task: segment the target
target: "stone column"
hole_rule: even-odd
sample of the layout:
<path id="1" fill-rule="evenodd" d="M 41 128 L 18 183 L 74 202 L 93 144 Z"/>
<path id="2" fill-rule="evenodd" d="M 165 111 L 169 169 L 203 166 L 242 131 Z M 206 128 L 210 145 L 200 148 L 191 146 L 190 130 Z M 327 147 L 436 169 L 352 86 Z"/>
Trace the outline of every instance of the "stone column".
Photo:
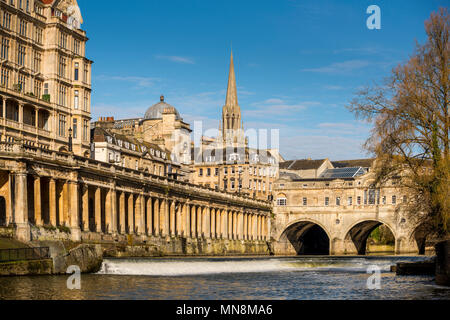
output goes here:
<path id="1" fill-rule="evenodd" d="M 119 203 L 119 212 L 120 232 L 121 234 L 125 234 L 126 232 L 125 226 L 126 226 L 125 216 L 126 208 L 126 196 L 124 192 L 120 192 Z"/>
<path id="2" fill-rule="evenodd" d="M 243 236 L 244 240 L 248 240 L 248 215 L 245 211 L 243 214 Z"/>
<path id="3" fill-rule="evenodd" d="M 233 220 L 233 239 L 236 240 L 238 239 L 238 217 L 237 212 L 234 211 L 233 214 L 232 218 Z"/>
<path id="4" fill-rule="evenodd" d="M 215 209 L 216 231 L 216 237 L 218 240 L 221 236 L 221 210 L 219 209 Z"/>
<path id="5" fill-rule="evenodd" d="M 190 205 L 186 203 L 184 206 L 185 216 L 184 237 L 190 237 L 191 233 L 191 212 Z"/>
<path id="6" fill-rule="evenodd" d="M 163 212 L 164 216 L 163 235 L 165 236 L 169 235 L 169 227 L 170 229 L 169 221 L 170 223 L 169 219 L 170 211 L 169 213 L 170 208 L 168 199 L 164 199 L 163 203 L 164 205 L 164 210 Z"/>
<path id="7" fill-rule="evenodd" d="M 152 198 L 150 197 L 148 197 L 146 202 L 147 210 L 147 233 L 148 235 L 152 235 L 153 233 L 153 213 Z"/>
<path id="8" fill-rule="evenodd" d="M 135 230 L 134 225 L 134 196 L 131 192 L 128 198 L 128 226 L 129 228 L 128 233 L 130 234 L 134 234 Z"/>
<path id="9" fill-rule="evenodd" d="M 34 206 L 35 222 L 37 226 L 42 226 L 43 224 L 42 216 L 41 195 L 41 180 L 39 176 L 36 176 L 34 180 Z"/>
<path id="10" fill-rule="evenodd" d="M 141 206 L 140 195 L 136 195 L 136 198 L 134 202 L 134 228 L 135 232 L 137 235 L 141 234 L 142 229 L 141 231 L 142 226 L 140 225 L 141 219 Z"/>
<path id="11" fill-rule="evenodd" d="M 211 238 L 213 239 L 217 238 L 216 227 L 216 216 L 215 209 L 213 208 L 211 209 L 210 207 L 210 211 L 209 215 L 211 220 L 210 226 L 211 234 Z"/>
<path id="12" fill-rule="evenodd" d="M 111 225 L 112 207 L 112 195 L 111 197 L 112 192 L 110 188 L 109 190 L 106 190 L 105 205 L 105 233 L 111 233 L 111 229 L 112 229 Z"/>
<path id="13" fill-rule="evenodd" d="M 169 215 L 169 224 L 170 236 L 173 237 L 175 236 L 175 230 L 176 224 L 175 226 L 176 212 L 176 204 L 174 200 L 169 200 L 168 199 L 170 208 L 168 209 L 170 210 Z"/>
<path id="14" fill-rule="evenodd" d="M 18 119 L 19 121 L 18 122 L 20 123 L 20 127 L 23 127 L 23 111 L 24 105 L 21 103 L 19 103 L 18 106 L 19 109 L 18 112 L 19 110 L 18 114 L 19 112 Z"/>
<path id="15" fill-rule="evenodd" d="M 175 229 L 175 233 L 177 236 L 181 236 L 182 234 L 182 230 L 183 212 L 183 204 L 180 202 L 178 202 L 178 208 L 176 208 L 176 220 Z"/>
<path id="16" fill-rule="evenodd" d="M 96 187 L 95 190 L 95 202 L 94 206 L 95 218 L 95 230 L 97 233 L 101 233 L 101 189 L 100 187 Z"/>
<path id="17" fill-rule="evenodd" d="M 50 225 L 56 227 L 56 206 L 58 205 L 56 202 L 56 180 L 52 178 L 50 178 L 49 183 L 49 205 Z"/>
<path id="18" fill-rule="evenodd" d="M 157 197 L 154 201 L 154 209 L 153 213 L 154 217 L 154 233 L 152 233 L 156 236 L 159 236 L 160 234 L 160 222 L 159 220 L 160 214 L 159 215 L 160 210 L 159 200 Z"/>
<path id="19" fill-rule="evenodd" d="M 197 209 L 197 213 L 196 211 L 197 216 L 196 220 L 197 222 L 197 235 L 198 237 L 202 237 L 203 233 L 203 227 L 202 229 L 203 221 L 203 208 L 202 206 L 198 206 Z"/>
<path id="20" fill-rule="evenodd" d="M 39 126 L 38 123 L 39 125 L 38 117 L 39 109 L 37 108 L 35 108 L 35 126 L 37 130 Z"/>
<path id="21" fill-rule="evenodd" d="M 14 193 L 15 197 L 14 202 L 14 223 L 16 226 L 16 235 L 19 240 L 24 241 L 30 241 L 30 228 L 28 224 L 28 208 L 27 185 L 27 176 L 26 172 L 15 173 L 15 188 Z"/>
<path id="22" fill-rule="evenodd" d="M 87 185 L 83 185 L 82 188 L 82 225 L 83 231 L 89 231 L 89 194 L 88 190 L 89 190 Z"/>
<path id="23" fill-rule="evenodd" d="M 233 229 L 233 212 L 231 211 L 227 211 L 228 219 L 228 239 L 232 240 L 234 238 Z"/>
<path id="24" fill-rule="evenodd" d="M 110 191 L 111 195 L 110 197 L 111 201 L 111 210 L 110 214 L 111 220 L 111 224 L 110 232 L 114 235 L 116 235 L 118 231 L 118 225 L 117 227 L 118 217 L 117 197 L 117 192 L 115 188 L 115 182 L 113 187 Z"/>
<path id="25" fill-rule="evenodd" d="M 79 221 L 79 189 L 77 181 L 69 181 L 70 197 L 70 223 L 71 235 L 72 241 L 81 241 L 81 233 Z"/>
<path id="26" fill-rule="evenodd" d="M 191 237 L 193 238 L 197 237 L 197 232 L 196 219 L 196 205 L 192 205 L 191 208 Z"/>
<path id="27" fill-rule="evenodd" d="M 205 232 L 206 238 L 211 238 L 211 211 L 210 207 L 205 207 L 206 214 L 205 219 L 206 228 Z"/>
<path id="28" fill-rule="evenodd" d="M 256 219 L 257 221 L 257 216 L 258 215 L 254 214 L 252 216 L 252 236 L 253 240 L 257 240 L 257 224 Z"/>
<path id="29" fill-rule="evenodd" d="M 228 219 L 228 211 L 225 209 L 223 209 L 222 212 L 222 221 L 223 221 L 222 225 L 222 229 L 223 237 L 224 239 L 228 239 L 229 232 L 228 231 L 229 220 Z"/>

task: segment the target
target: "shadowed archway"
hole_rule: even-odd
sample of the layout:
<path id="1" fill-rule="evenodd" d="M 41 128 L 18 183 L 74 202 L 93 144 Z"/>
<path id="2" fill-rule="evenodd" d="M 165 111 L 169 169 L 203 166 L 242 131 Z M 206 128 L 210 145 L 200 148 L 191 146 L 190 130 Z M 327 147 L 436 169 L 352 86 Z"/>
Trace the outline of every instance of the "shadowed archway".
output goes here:
<path id="1" fill-rule="evenodd" d="M 394 237 L 395 239 L 395 234 L 393 233 L 391 228 L 385 224 L 379 221 L 373 220 L 369 220 L 367 221 L 359 222 L 350 229 L 347 233 L 345 237 L 345 241 L 352 241 L 355 246 L 358 255 L 366 255 L 367 244 L 367 240 L 374 230 L 378 228 L 379 226 L 384 225 L 388 228 Z"/>
<path id="2" fill-rule="evenodd" d="M 330 243 L 329 236 L 323 228 L 317 224 L 309 221 L 302 221 L 290 225 L 283 233 L 281 237 L 289 241 L 296 251 L 297 255 L 330 255 Z"/>

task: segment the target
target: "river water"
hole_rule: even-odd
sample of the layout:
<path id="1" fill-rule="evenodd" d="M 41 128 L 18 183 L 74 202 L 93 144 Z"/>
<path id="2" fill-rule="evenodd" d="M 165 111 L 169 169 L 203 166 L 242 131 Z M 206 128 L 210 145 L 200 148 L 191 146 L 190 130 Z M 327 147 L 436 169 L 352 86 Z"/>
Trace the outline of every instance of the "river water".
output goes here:
<path id="1" fill-rule="evenodd" d="M 412 299 L 427 300 L 431 299 L 450 300 L 450 288 L 435 286 L 433 276 L 398 276 L 390 272 L 390 266 L 401 261 L 419 261 L 427 258 L 421 257 L 323 257 L 209 258 L 172 258 L 134 259 L 106 259 L 99 274 L 81 275 L 81 290 L 69 290 L 66 283 L 69 276 L 52 276 L 30 277 L 0 278 L 0 299 L 121 299 L 210 300 L 258 299 L 285 300 L 317 300 L 321 299 L 344 300 Z M 367 279 L 374 274 L 367 274 L 368 266 L 376 266 L 381 272 L 380 289 L 372 290 L 367 287 Z"/>

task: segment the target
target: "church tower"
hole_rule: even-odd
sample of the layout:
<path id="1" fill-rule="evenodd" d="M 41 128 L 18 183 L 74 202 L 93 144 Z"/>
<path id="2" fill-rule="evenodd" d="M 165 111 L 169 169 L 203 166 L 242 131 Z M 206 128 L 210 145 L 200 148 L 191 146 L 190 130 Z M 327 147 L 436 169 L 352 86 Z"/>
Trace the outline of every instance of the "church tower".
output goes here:
<path id="1" fill-rule="evenodd" d="M 236 80 L 234 66 L 233 55 L 231 51 L 230 69 L 229 74 L 228 85 L 226 97 L 226 101 L 222 111 L 222 134 L 223 140 L 226 145 L 241 145 L 245 143 L 243 136 L 243 124 L 241 116 L 241 110 L 238 103 L 237 92 Z"/>

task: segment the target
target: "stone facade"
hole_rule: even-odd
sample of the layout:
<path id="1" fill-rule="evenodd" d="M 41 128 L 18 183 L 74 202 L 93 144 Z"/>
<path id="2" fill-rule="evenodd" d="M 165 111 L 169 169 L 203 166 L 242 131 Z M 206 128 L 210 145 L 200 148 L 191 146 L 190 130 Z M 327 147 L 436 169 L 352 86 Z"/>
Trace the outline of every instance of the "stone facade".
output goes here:
<path id="1" fill-rule="evenodd" d="M 272 222 L 271 237 L 275 242 L 274 247 L 277 254 L 365 254 L 367 238 L 374 229 L 382 224 L 386 225 L 390 230 L 395 238 L 395 250 L 396 254 L 416 253 L 419 251 L 416 231 L 418 226 L 416 221 L 405 214 L 402 208 L 408 201 L 408 196 L 404 188 L 392 181 L 380 189 L 373 186 L 374 182 L 372 167 L 340 167 L 326 171 L 316 178 L 301 178 L 305 175 L 311 176 L 311 166 L 321 167 L 320 162 L 315 164 L 309 164 L 302 169 L 297 167 L 297 173 L 294 177 L 291 172 L 284 172 L 281 168 L 280 178 L 275 185 L 274 218 Z M 374 162 L 370 160 L 365 163 Z"/>
<path id="2" fill-rule="evenodd" d="M 35 229 L 58 229 L 74 241 L 128 242 L 130 235 L 138 242 L 157 241 L 176 242 L 182 239 L 204 239 L 225 240 L 257 243 L 268 239 L 270 207 L 269 203 L 227 193 L 220 192 L 144 172 L 110 164 L 75 155 L 45 150 L 27 145 L 0 143 L 0 174 L 2 183 L 0 189 L 5 201 L 0 211 L 4 216 L 6 226 L 13 225 L 16 229 L 16 237 L 22 241 L 38 240 L 46 232 L 31 232 L 31 225 Z"/>
<path id="3" fill-rule="evenodd" d="M 0 32 L 1 49 L 0 80 L 0 133 L 2 142 L 21 142 L 44 149 L 65 152 L 72 150 L 78 155 L 88 156 L 90 151 L 90 134 L 89 130 L 91 82 L 91 61 L 85 57 L 85 45 L 88 39 L 85 32 L 79 28 L 83 20 L 75 0 L 53 1 L 48 0 L 16 1 L 2 0 L 0 4 L 0 14 L 2 18 Z"/>

